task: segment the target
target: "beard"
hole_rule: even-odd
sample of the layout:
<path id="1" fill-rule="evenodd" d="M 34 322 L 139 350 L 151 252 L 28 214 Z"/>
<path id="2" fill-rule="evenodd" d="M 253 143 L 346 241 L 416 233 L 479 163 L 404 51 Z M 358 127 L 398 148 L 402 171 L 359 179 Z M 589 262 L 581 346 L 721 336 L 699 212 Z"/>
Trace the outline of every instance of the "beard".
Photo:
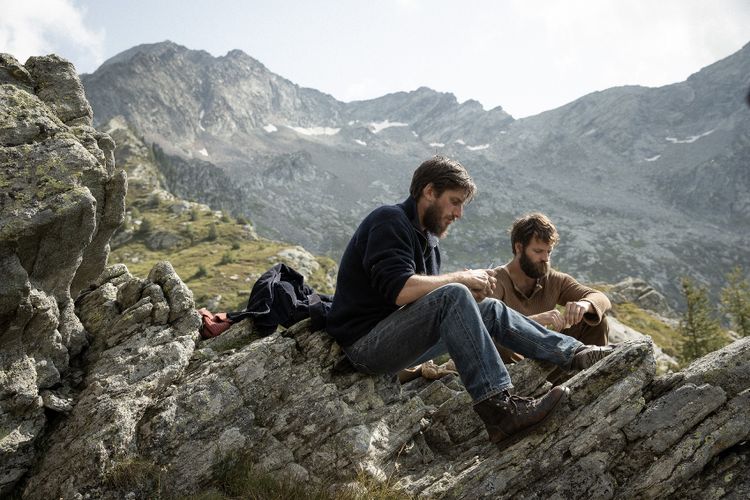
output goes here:
<path id="1" fill-rule="evenodd" d="M 423 215 L 423 222 L 425 229 L 439 238 L 443 238 L 447 233 L 450 222 L 443 218 L 437 205 L 434 204 L 427 207 Z"/>
<path id="2" fill-rule="evenodd" d="M 540 262 L 536 264 L 532 263 L 525 253 L 525 249 L 523 249 L 520 259 L 520 267 L 525 274 L 531 278 L 535 279 L 539 279 L 547 275 L 550 267 L 548 262 Z"/>

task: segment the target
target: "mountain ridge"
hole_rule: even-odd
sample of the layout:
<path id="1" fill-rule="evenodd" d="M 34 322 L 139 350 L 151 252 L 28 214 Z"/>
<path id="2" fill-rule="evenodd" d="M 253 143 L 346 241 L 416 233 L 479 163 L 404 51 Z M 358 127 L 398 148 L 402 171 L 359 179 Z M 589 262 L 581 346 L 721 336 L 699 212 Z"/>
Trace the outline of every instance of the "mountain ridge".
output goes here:
<path id="1" fill-rule="evenodd" d="M 563 234 L 557 265 L 588 280 L 616 282 L 629 275 L 656 276 L 655 286 L 669 297 L 673 305 L 679 302 L 679 275 L 692 275 L 716 288 L 721 283 L 721 274 L 737 264 L 750 268 L 750 258 L 730 250 L 747 246 L 750 226 L 750 181 L 744 171 L 750 116 L 744 102 L 750 71 L 750 46 L 691 75 L 686 81 L 655 88 L 626 86 L 594 92 L 558 108 L 516 120 L 499 106 L 486 112 L 477 101 L 458 102 L 452 94 L 421 87 L 413 91 L 392 93 L 375 99 L 345 103 L 313 89 L 301 88 L 261 66 L 231 65 L 229 56 L 211 57 L 200 67 L 190 64 L 189 48 L 149 47 L 159 57 L 141 57 L 138 63 L 119 67 L 109 64 L 82 78 L 97 124 L 121 115 L 147 143 L 157 144 L 168 155 L 211 162 L 253 197 L 240 215 L 252 218 L 263 235 L 292 242 L 337 259 L 359 220 L 377 204 L 402 202 L 414 167 L 436 152 L 462 160 L 479 185 L 480 195 L 443 244 L 447 270 L 510 258 L 505 229 L 513 218 L 529 210 L 542 210 L 552 217 Z M 256 61 L 240 51 L 231 51 L 235 59 Z"/>

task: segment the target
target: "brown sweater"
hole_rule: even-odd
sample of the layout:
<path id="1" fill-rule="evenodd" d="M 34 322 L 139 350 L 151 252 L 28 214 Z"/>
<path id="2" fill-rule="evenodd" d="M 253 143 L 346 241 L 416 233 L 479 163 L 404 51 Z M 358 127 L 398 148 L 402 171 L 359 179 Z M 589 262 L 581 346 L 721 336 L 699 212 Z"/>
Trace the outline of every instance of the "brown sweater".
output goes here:
<path id="1" fill-rule="evenodd" d="M 605 314 L 611 307 L 609 299 L 601 292 L 582 285 L 569 275 L 551 269 L 545 277 L 539 279 L 529 298 L 515 286 L 505 266 L 496 267 L 497 287 L 492 297 L 502 301 L 511 308 L 527 316 L 533 315 L 552 310 L 557 304 L 565 306 L 566 302 L 584 300 L 590 302 L 596 312 L 584 314 L 584 321 L 592 326 L 600 323 Z"/>

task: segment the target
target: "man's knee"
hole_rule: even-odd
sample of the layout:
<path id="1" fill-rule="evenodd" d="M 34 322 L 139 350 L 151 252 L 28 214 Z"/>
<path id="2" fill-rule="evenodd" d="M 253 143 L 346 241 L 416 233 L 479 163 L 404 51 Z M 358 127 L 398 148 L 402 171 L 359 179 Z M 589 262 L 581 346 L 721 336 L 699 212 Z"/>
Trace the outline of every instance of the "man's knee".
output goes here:
<path id="1" fill-rule="evenodd" d="M 487 318 L 489 313 L 491 318 L 497 318 L 501 316 L 507 307 L 505 303 L 497 299 L 491 298 L 486 298 L 478 304 L 479 309 L 482 314 L 483 318 Z"/>
<path id="2" fill-rule="evenodd" d="M 436 291 L 442 294 L 446 297 L 452 300 L 458 299 L 462 299 L 471 298 L 473 301 L 473 297 L 470 290 L 466 285 L 459 283 L 450 283 L 440 287 Z"/>
<path id="3" fill-rule="evenodd" d="M 601 322 L 595 325 L 590 325 L 582 321 L 582 322 L 562 332 L 560 332 L 575 338 L 585 344 L 590 345 L 598 345 L 603 346 L 608 344 L 608 339 L 609 327 L 606 316 L 602 318 Z"/>

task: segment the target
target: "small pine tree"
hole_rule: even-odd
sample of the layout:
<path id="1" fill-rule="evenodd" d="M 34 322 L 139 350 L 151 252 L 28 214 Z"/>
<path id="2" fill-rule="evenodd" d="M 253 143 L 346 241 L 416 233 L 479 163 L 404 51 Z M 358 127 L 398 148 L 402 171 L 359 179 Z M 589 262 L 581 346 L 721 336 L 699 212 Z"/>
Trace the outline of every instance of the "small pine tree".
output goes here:
<path id="1" fill-rule="evenodd" d="M 210 241 L 215 241 L 218 237 L 218 231 L 215 223 L 211 223 L 209 227 L 209 229 L 207 239 Z"/>
<path id="2" fill-rule="evenodd" d="M 143 217 L 143 218 L 139 227 L 138 232 L 145 235 L 150 233 L 153 229 L 153 224 L 151 220 L 149 218 Z"/>
<path id="3" fill-rule="evenodd" d="M 202 277 L 206 277 L 208 274 L 206 267 L 202 264 L 201 263 L 198 267 L 197 271 L 195 273 L 190 279 L 197 279 Z"/>
<path id="4" fill-rule="evenodd" d="M 721 310 L 730 317 L 731 325 L 734 330 L 743 337 L 750 336 L 750 283 L 745 276 L 741 267 L 737 266 L 731 272 L 726 275 L 727 283 L 721 293 Z"/>
<path id="5" fill-rule="evenodd" d="M 721 347 L 724 343 L 720 325 L 711 306 L 706 288 L 695 284 L 690 278 L 684 277 L 681 282 L 683 292 L 687 306 L 679 327 L 682 338 L 680 357 L 683 363 L 687 363 Z"/>
<path id="6" fill-rule="evenodd" d="M 184 227 L 182 231 L 183 235 L 189 239 L 190 245 L 194 245 L 196 237 L 193 227 L 189 224 L 185 226 Z"/>
<path id="7" fill-rule="evenodd" d="M 223 254 L 219 264 L 222 265 L 230 264 L 235 262 L 235 258 L 234 257 L 230 251 L 228 251 Z"/>

